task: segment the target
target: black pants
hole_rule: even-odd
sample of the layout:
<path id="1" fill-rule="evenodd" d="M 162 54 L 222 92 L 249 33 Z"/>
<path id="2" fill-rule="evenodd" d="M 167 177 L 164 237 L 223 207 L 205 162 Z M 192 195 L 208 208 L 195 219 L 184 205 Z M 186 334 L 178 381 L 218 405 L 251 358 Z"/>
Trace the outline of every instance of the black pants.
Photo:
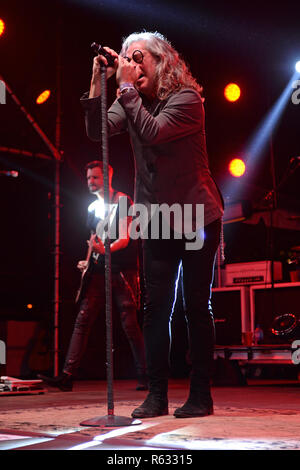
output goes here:
<path id="1" fill-rule="evenodd" d="M 105 275 L 99 272 L 95 272 L 91 274 L 84 292 L 74 327 L 73 332 L 64 366 L 63 371 L 70 374 L 75 375 L 87 346 L 89 333 L 99 313 L 104 313 L 105 309 Z M 145 355 L 143 337 L 137 319 L 136 296 L 136 273 L 129 271 L 121 273 L 112 273 L 112 296 L 120 315 L 122 326 L 129 342 L 133 356 L 138 376 L 145 375 Z"/>
<path id="2" fill-rule="evenodd" d="M 146 355 L 147 371 L 149 378 L 150 391 L 159 391 L 163 393 L 167 392 L 167 381 L 169 373 L 169 355 L 170 341 L 169 328 L 170 316 L 174 302 L 175 286 L 180 264 L 182 262 L 183 286 L 189 337 L 192 368 L 191 373 L 191 388 L 209 392 L 213 358 L 213 353 L 215 338 L 215 333 L 213 315 L 211 307 L 211 289 L 213 277 L 215 257 L 220 239 L 221 220 L 219 219 L 205 227 L 204 245 L 201 249 L 193 251 L 185 250 L 185 239 L 157 240 L 144 240 L 143 248 L 145 285 L 146 289 L 144 326 L 144 335 Z"/>

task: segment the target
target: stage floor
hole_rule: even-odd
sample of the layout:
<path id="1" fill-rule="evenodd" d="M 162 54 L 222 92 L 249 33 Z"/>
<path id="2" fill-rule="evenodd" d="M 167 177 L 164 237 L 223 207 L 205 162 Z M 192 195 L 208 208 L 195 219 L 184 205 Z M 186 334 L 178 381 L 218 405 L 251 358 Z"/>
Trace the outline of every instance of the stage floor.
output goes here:
<path id="1" fill-rule="evenodd" d="M 107 416 L 107 389 L 105 381 L 76 381 L 72 392 L 62 392 L 49 387 L 43 395 L 20 395 L 0 396 L 1 417 L 0 422 L 0 450 L 104 450 L 108 451 L 123 450 L 151 450 L 157 452 L 161 450 L 183 451 L 212 450 L 300 450 L 300 382 L 285 381 L 274 383 L 270 381 L 251 382 L 244 386 L 228 387 L 213 387 L 212 391 L 215 405 L 215 415 L 202 418 L 176 419 L 173 415 L 175 408 L 184 402 L 187 394 L 188 380 L 170 380 L 169 393 L 169 416 L 143 419 L 140 424 L 132 424 L 112 427 L 106 426 L 81 426 L 81 422 L 91 418 Z M 114 415 L 117 423 L 119 417 L 130 417 L 132 410 L 141 403 L 148 392 L 135 391 L 135 380 L 115 380 L 114 385 Z"/>

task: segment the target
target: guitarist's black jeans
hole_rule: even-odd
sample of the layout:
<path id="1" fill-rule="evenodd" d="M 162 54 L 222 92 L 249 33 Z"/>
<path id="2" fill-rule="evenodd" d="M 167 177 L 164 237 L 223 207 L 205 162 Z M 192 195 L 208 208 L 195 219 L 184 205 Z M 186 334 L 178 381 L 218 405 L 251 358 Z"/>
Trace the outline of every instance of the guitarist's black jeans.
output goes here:
<path id="1" fill-rule="evenodd" d="M 63 370 L 64 372 L 75 376 L 78 369 L 87 346 L 90 331 L 99 313 L 105 317 L 105 280 L 104 275 L 100 272 L 92 272 L 88 278 L 87 285 L 84 290 L 79 312 L 77 316 Z M 136 271 L 123 271 L 122 274 L 118 273 L 112 273 L 112 292 L 113 300 L 120 314 L 122 326 L 129 342 L 133 356 L 138 376 L 141 377 L 145 375 L 145 358 L 144 345 L 142 333 L 137 320 Z M 103 338 L 104 331 L 99 331 L 99 337 Z"/>
<path id="2" fill-rule="evenodd" d="M 211 291 L 214 268 L 215 256 L 220 240 L 221 220 L 217 220 L 205 227 L 205 235 L 204 244 L 201 249 L 189 251 L 185 249 L 185 239 L 166 240 L 162 239 L 156 240 L 146 239 L 143 244 L 145 286 L 146 290 L 146 299 L 144 319 L 143 323 L 149 391 L 166 400 L 169 372 L 170 326 L 170 320 L 175 294 L 175 286 L 181 262 L 182 270 L 183 290 L 188 331 L 191 363 L 191 391 L 210 396 L 210 382 L 212 370 L 215 335 L 214 321 L 211 305 Z"/>

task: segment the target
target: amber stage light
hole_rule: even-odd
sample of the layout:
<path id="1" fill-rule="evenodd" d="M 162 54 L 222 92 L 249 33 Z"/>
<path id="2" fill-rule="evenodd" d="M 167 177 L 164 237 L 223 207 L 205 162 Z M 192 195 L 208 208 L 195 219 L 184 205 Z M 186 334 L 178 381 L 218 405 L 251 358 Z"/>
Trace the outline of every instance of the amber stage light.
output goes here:
<path id="1" fill-rule="evenodd" d="M 227 100 L 231 102 L 235 102 L 236 101 L 240 98 L 241 94 L 241 92 L 240 88 L 237 84 L 233 83 L 229 83 L 225 88 L 224 91 L 224 95 Z"/>
<path id="2" fill-rule="evenodd" d="M 240 177 L 244 175 L 246 168 L 246 166 L 243 160 L 239 158 L 235 158 L 229 162 L 229 171 L 232 176 L 236 177 Z"/>
<path id="3" fill-rule="evenodd" d="M 37 104 L 41 104 L 45 102 L 49 98 L 51 93 L 50 90 L 46 90 L 44 91 L 37 97 L 36 102 Z"/>
<path id="4" fill-rule="evenodd" d="M 3 20 L 1 18 L 0 21 L 0 37 L 4 32 L 5 28 L 5 24 Z"/>

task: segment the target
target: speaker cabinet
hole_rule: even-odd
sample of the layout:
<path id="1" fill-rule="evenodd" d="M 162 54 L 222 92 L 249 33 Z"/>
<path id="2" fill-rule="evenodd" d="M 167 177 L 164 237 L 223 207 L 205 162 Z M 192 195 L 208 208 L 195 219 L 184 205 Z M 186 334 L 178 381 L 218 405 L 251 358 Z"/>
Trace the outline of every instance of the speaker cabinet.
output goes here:
<path id="1" fill-rule="evenodd" d="M 2 375 L 13 376 L 11 377 L 20 378 L 35 377 L 34 370 L 42 370 L 34 366 L 40 366 L 42 361 L 46 358 L 47 362 L 47 368 L 49 367 L 48 363 L 48 359 L 38 347 L 38 322 L 34 321 L 0 321 L 0 328 L 1 340 L 5 343 L 6 355 L 6 359 L 5 363 L 2 367 L 3 371 Z"/>
<path id="2" fill-rule="evenodd" d="M 271 331 L 276 317 L 288 314 L 292 314 L 298 321 L 298 326 L 300 321 L 300 281 L 293 283 L 278 283 L 274 284 L 274 288 L 269 284 L 262 286 L 251 286 L 250 289 L 251 328 L 253 333 L 258 326 L 262 331 L 260 339 L 258 341 L 259 344 L 277 344 L 288 343 L 296 339 L 295 334 L 300 340 L 299 327 L 294 329 L 294 333 L 281 336 L 276 335 Z"/>
<path id="3" fill-rule="evenodd" d="M 216 337 L 216 345 L 242 345 L 242 333 L 249 331 L 251 327 L 249 303 L 249 287 L 243 286 L 239 287 L 212 288 L 212 307 L 215 321 Z"/>

